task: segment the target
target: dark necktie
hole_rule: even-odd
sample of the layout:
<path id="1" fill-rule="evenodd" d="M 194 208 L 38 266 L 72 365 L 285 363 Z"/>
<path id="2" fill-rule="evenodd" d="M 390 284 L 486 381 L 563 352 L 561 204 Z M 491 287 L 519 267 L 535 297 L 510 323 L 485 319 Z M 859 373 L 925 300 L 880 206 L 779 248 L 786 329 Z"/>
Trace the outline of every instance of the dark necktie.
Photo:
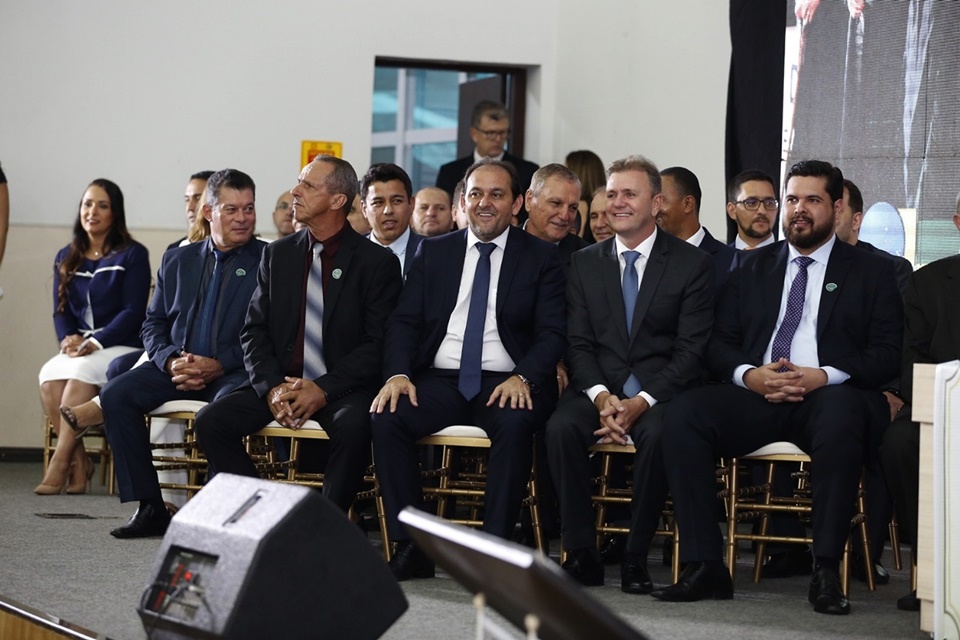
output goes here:
<path id="1" fill-rule="evenodd" d="M 323 249 L 322 243 L 315 242 L 313 246 L 313 258 L 308 277 L 306 296 L 306 304 L 304 326 L 304 345 L 303 350 L 304 362 L 303 377 L 310 380 L 315 380 L 327 372 L 323 352 L 323 316 L 324 308 L 321 253 Z"/>
<path id="2" fill-rule="evenodd" d="M 211 357 L 215 354 L 215 349 L 212 343 L 212 331 L 222 275 L 224 258 L 224 253 L 218 250 L 213 250 L 215 262 L 214 269 L 205 293 L 200 314 L 196 321 L 196 337 L 193 341 L 193 350 L 196 355 Z"/>
<path id="3" fill-rule="evenodd" d="M 480 254 L 475 273 L 471 293 L 461 355 L 458 388 L 466 400 L 471 400 L 480 392 L 481 384 L 482 358 L 483 339 L 491 271 L 490 256 L 496 245 L 491 243 L 476 243 L 476 247 Z"/>
<path id="4" fill-rule="evenodd" d="M 642 255 L 636 251 L 624 251 L 623 256 L 625 265 L 622 282 L 622 291 L 626 320 L 628 344 L 632 331 L 632 323 L 638 295 L 639 281 L 635 264 Z M 623 386 L 623 393 L 628 397 L 633 397 L 641 391 L 641 384 L 635 375 L 631 373 Z"/>
<path id="5" fill-rule="evenodd" d="M 787 304 L 783 319 L 771 347 L 771 362 L 776 362 L 781 358 L 790 359 L 792 341 L 801 319 L 808 276 L 807 268 L 814 260 L 806 256 L 799 256 L 794 261 L 798 266 L 798 271 L 791 285 L 788 297 Z M 784 366 L 778 371 L 787 371 Z"/>

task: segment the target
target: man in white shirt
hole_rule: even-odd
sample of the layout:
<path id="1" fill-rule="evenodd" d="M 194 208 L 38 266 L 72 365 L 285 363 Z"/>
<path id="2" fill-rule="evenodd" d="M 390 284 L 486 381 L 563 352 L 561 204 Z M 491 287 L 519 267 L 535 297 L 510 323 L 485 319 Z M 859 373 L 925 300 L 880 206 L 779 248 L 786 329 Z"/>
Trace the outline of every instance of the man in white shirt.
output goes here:
<path id="1" fill-rule="evenodd" d="M 390 163 L 376 163 L 369 168 L 361 180 L 360 189 L 361 204 L 364 216 L 372 228 L 368 238 L 376 244 L 390 249 L 398 257 L 405 278 L 410 264 L 422 237 L 411 230 L 410 221 L 413 210 L 412 183 L 407 173 L 400 166 Z"/>

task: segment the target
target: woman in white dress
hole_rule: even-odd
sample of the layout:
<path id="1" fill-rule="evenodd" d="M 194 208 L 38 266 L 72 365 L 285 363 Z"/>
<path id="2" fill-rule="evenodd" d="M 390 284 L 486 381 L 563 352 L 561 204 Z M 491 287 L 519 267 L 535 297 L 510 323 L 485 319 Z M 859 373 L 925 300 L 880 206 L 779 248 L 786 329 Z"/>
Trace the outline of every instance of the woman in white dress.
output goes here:
<path id="1" fill-rule="evenodd" d="M 61 351 L 43 365 L 39 375 L 41 398 L 45 413 L 58 434 L 57 447 L 40 485 L 34 491 L 42 495 L 85 493 L 94 466 L 59 412 L 61 407 L 79 404 L 93 398 L 105 382 L 107 367 L 114 358 L 142 347 L 139 332 L 144 319 L 150 284 L 150 269 L 147 249 L 132 239 L 126 227 L 123 196 L 118 186 L 109 180 L 99 179 L 92 182 L 85 191 L 74 226 L 72 242 L 58 252 L 54 267 L 53 316 Z"/>

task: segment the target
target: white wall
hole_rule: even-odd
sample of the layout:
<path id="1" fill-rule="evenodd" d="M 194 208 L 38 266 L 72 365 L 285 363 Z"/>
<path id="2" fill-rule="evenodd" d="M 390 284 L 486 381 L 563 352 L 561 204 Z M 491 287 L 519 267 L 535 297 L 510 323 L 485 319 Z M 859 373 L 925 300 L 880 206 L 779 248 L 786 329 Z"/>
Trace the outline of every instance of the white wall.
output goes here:
<path id="1" fill-rule="evenodd" d="M 65 244 L 83 187 L 94 177 L 110 177 L 124 189 L 130 229 L 151 247 L 155 267 L 165 238 L 175 238 L 183 225 L 182 190 L 189 172 L 231 166 L 248 172 L 259 185 L 262 229 L 267 230 L 274 197 L 295 183 L 302 139 L 342 140 L 345 158 L 362 172 L 369 160 L 373 67 L 375 56 L 519 64 L 529 67 L 526 156 L 540 163 L 559 161 L 572 149 L 591 148 L 607 162 L 629 153 L 643 153 L 663 167 L 681 163 L 699 174 L 704 192 L 703 220 L 716 236 L 723 236 L 723 146 L 729 47 L 727 2 L 701 0 L 603 0 L 591 4 L 569 0 L 545 0 L 465 2 L 434 0 L 335 2 L 328 0 L 283 0 L 271 3 L 169 0 L 152 4 L 106 0 L 4 0 L 0 6 L 0 159 L 10 181 L 13 228 L 0 279 L 6 295 L 0 304 L 0 446 L 40 446 L 36 372 L 55 347 L 50 310 L 50 267 L 55 250 Z"/>

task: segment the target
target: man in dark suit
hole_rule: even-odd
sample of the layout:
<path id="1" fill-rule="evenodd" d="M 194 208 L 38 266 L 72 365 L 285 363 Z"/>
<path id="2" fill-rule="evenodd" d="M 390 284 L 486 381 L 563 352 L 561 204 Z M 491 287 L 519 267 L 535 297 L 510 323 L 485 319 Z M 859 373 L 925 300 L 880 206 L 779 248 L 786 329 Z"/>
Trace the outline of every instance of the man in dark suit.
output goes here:
<path id="1" fill-rule="evenodd" d="M 530 186 L 526 193 L 525 201 L 528 212 L 528 220 L 523 224 L 523 229 L 542 240 L 553 243 L 557 246 L 564 271 L 568 271 L 572 254 L 588 245 L 581 237 L 570 231 L 577 214 L 580 195 L 580 182 L 576 174 L 562 164 L 552 163 L 538 169 L 533 175 Z"/>
<path id="2" fill-rule="evenodd" d="M 513 165 L 485 158 L 468 169 L 463 199 L 470 222 L 469 229 L 422 241 L 397 308 L 388 323 L 384 362 L 385 384 L 371 406 L 375 457 L 386 510 L 390 537 L 398 543 L 390 565 L 398 579 L 433 576 L 433 565 L 399 525 L 396 514 L 407 505 L 422 507 L 422 492 L 417 463 L 416 440 L 452 424 L 474 424 L 484 429 L 491 441 L 485 497 L 484 531 L 506 538 L 513 531 L 530 471 L 533 434 L 542 427 L 557 399 L 555 368 L 565 348 L 564 279 L 555 247 L 511 226 L 510 219 L 520 208 L 522 197 Z"/>
<path id="3" fill-rule="evenodd" d="M 837 241 L 833 228 L 842 200 L 842 173 L 826 162 L 806 161 L 795 164 L 788 173 L 783 226 L 787 241 L 744 254 L 720 296 L 706 362 L 722 384 L 689 391 L 673 400 L 665 418 L 671 427 L 663 437 L 664 461 L 680 530 L 682 561 L 688 563 L 677 584 L 653 592 L 654 596 L 666 601 L 691 601 L 709 597 L 724 599 L 734 595 L 730 576 L 722 563 L 722 539 L 716 523 L 715 461 L 719 457 L 739 457 L 773 441 L 793 441 L 811 456 L 815 567 L 808 597 L 817 613 L 846 614 L 851 607 L 842 592 L 838 570 L 854 510 L 859 478 L 867 450 L 890 419 L 880 386 L 897 374 L 900 356 L 903 310 L 894 282 L 893 262 Z"/>
<path id="4" fill-rule="evenodd" d="M 645 560 L 667 494 L 660 447 L 665 407 L 675 394 L 700 383 L 703 353 L 709 336 L 713 313 L 714 277 L 711 257 L 691 245 L 657 229 L 655 218 L 660 205 L 660 174 L 650 161 L 640 156 L 632 156 L 610 164 L 607 185 L 607 219 L 616 236 L 573 255 L 567 288 L 569 349 L 566 357 L 573 381 L 547 425 L 546 437 L 550 466 L 561 502 L 562 543 L 569 554 L 563 568 L 584 585 L 603 585 L 604 569 L 595 544 L 588 447 L 599 439 L 625 445 L 629 435 L 636 447 L 630 532 L 621 574 L 621 588 L 628 593 L 646 593 L 653 590 Z"/>
<path id="5" fill-rule="evenodd" d="M 702 193 L 697 176 L 691 171 L 683 167 L 671 167 L 660 171 L 662 186 L 662 203 L 655 220 L 660 229 L 697 247 L 713 256 L 716 286 L 718 290 L 724 283 L 730 271 L 736 267 L 737 251 L 714 238 L 707 229 L 700 224 L 699 215 Z"/>
<path id="6" fill-rule="evenodd" d="M 256 219 L 254 182 L 245 174 L 229 168 L 213 174 L 205 184 L 207 192 L 202 214 L 211 222 L 209 239 L 165 252 L 141 334 L 150 361 L 109 381 L 100 394 L 106 434 L 112 448 L 121 502 L 140 501 L 140 507 L 128 523 L 110 532 L 116 537 L 125 538 L 162 535 L 169 521 L 151 456 L 148 431 L 144 427 L 144 414 L 169 401 L 179 399 L 213 401 L 245 383 L 240 334 L 246 309 L 257 283 L 255 275 L 265 244 L 253 237 Z"/>
<path id="7" fill-rule="evenodd" d="M 295 219 L 307 226 L 304 230 L 271 243 L 265 251 L 258 274 L 258 288 L 252 297 L 241 337 L 246 368 L 251 386 L 234 392 L 199 411 L 196 422 L 197 436 L 214 471 L 254 476 L 258 473 L 243 446 L 242 439 L 274 420 L 289 428 L 298 430 L 309 418 L 317 421 L 330 436 L 330 449 L 322 493 L 345 511 L 352 505 L 370 457 L 369 404 L 379 386 L 384 326 L 402 287 L 401 271 L 394 254 L 360 237 L 345 220 L 358 186 L 355 171 L 345 160 L 321 155 L 303 169 L 292 192 Z"/>
<path id="8" fill-rule="evenodd" d="M 362 178 L 360 186 L 361 205 L 364 215 L 371 227 L 371 232 L 367 237 L 376 244 L 390 249 L 399 258 L 404 278 L 422 237 L 409 226 L 413 209 L 412 183 L 407 173 L 400 167 L 391 163 L 376 163 L 371 166 Z"/>
<path id="9" fill-rule="evenodd" d="M 466 170 L 482 158 L 487 157 L 512 163 L 517 172 L 522 195 L 529 188 L 534 172 L 538 169 L 538 165 L 511 154 L 505 150 L 505 144 L 510 135 L 510 124 L 509 115 L 504 105 L 497 102 L 485 100 L 476 104 L 471 115 L 470 136 L 476 146 L 473 154 L 450 162 L 440 166 L 435 185 L 453 196 L 457 183 L 464 178 Z M 521 215 L 525 209 L 522 205 L 517 215 Z"/>
<path id="10" fill-rule="evenodd" d="M 881 449 L 881 466 L 895 504 L 899 525 L 910 537 L 915 559 L 918 530 L 918 513 L 920 438 L 919 426 L 912 418 L 912 399 L 913 365 L 919 363 L 935 364 L 960 359 L 960 256 L 951 256 L 931 263 L 914 273 L 905 293 L 905 331 L 900 391 L 905 404 L 884 434 Z M 898 600 L 897 608 L 918 612 L 920 605 L 915 590 Z M 960 197 L 956 215 L 952 216 L 954 223 L 960 231 Z"/>
<path id="11" fill-rule="evenodd" d="M 762 171 L 756 170 L 745 170 L 736 175 L 731 181 L 727 189 L 728 201 L 726 207 L 728 217 L 737 225 L 737 236 L 729 246 L 739 250 L 751 250 L 775 243 L 774 231 L 779 205 L 777 198 L 777 186 L 772 177 Z"/>

